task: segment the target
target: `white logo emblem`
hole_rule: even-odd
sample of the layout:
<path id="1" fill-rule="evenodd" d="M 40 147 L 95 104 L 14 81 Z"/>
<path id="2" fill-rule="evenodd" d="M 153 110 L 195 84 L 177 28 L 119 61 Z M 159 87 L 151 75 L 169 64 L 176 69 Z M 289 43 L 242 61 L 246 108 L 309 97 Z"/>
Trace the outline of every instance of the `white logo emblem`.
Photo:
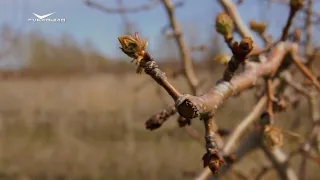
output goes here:
<path id="1" fill-rule="evenodd" d="M 65 23 L 66 21 L 66 19 L 62 18 L 47 18 L 50 16 L 56 13 L 54 11 L 53 13 L 45 14 L 46 15 L 41 15 L 34 13 L 32 13 L 33 15 L 37 17 L 38 18 L 32 18 L 28 19 L 28 22 L 35 23 L 46 22 L 61 23 Z"/>
<path id="2" fill-rule="evenodd" d="M 34 15 L 40 19 L 43 19 L 52 15 L 56 13 L 54 12 L 52 13 L 51 13 L 44 15 L 39 15 L 35 13 L 33 13 Z"/>

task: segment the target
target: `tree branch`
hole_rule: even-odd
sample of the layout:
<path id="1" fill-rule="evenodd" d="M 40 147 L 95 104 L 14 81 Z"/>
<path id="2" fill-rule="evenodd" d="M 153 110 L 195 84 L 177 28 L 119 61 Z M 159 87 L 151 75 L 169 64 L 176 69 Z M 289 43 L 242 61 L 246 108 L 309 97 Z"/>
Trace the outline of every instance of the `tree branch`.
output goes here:
<path id="1" fill-rule="evenodd" d="M 263 144 L 261 146 L 266 156 L 270 159 L 279 175 L 280 175 L 281 179 L 288 180 L 298 180 L 298 178 L 295 173 L 293 169 L 289 168 L 287 162 L 288 158 L 287 157 L 280 149 L 276 148 L 271 149 Z"/>
<path id="2" fill-rule="evenodd" d="M 196 95 L 199 82 L 198 78 L 196 76 L 194 71 L 193 66 L 189 53 L 187 46 L 182 36 L 182 34 L 180 26 L 177 21 L 174 14 L 174 7 L 171 1 L 172 0 L 161 0 L 166 10 L 170 23 L 171 28 L 172 28 L 174 36 L 180 52 L 180 56 L 181 56 L 184 69 L 184 73 L 187 79 L 189 85 L 194 95 L 195 94 Z"/>
<path id="3" fill-rule="evenodd" d="M 297 52 L 292 52 L 292 59 L 295 64 L 300 71 L 302 72 L 305 77 L 307 77 L 318 90 L 319 92 L 320 90 L 320 84 L 317 78 L 318 77 L 315 77 L 307 67 L 301 62 L 301 58 L 297 55 Z"/>
<path id="4" fill-rule="evenodd" d="M 149 4 L 145 4 L 135 7 L 127 8 L 123 7 L 117 8 L 112 8 L 106 7 L 96 2 L 94 2 L 90 0 L 84 0 L 84 3 L 88 6 L 99 10 L 106 13 L 110 14 L 115 13 L 113 14 L 124 13 L 135 13 L 139 12 L 143 10 L 149 10 L 155 7 L 159 4 L 160 1 L 158 0 L 154 0 L 148 3 Z"/>

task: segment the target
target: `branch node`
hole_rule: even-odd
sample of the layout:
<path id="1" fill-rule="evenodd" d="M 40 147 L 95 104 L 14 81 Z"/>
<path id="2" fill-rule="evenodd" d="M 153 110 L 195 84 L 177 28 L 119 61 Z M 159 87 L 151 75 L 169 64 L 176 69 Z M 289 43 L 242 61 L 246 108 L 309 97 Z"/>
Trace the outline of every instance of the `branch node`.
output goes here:
<path id="1" fill-rule="evenodd" d="M 197 98 L 191 95 L 187 94 L 184 94 L 178 98 L 175 103 L 175 106 L 179 114 L 183 117 L 189 119 L 195 118 L 199 116 L 200 114 L 200 108 L 196 105 L 198 104 L 193 103 L 192 99 L 197 99 Z"/>

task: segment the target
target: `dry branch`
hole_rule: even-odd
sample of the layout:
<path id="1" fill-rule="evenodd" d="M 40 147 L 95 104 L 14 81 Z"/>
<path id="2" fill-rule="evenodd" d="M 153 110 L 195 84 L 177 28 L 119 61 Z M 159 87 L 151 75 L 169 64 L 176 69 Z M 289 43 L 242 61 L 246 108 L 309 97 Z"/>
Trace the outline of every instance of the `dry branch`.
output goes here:
<path id="1" fill-rule="evenodd" d="M 258 119 L 264 110 L 265 107 L 267 103 L 267 97 L 265 96 L 263 96 L 258 102 L 250 113 L 242 120 L 240 124 L 237 125 L 235 129 L 230 136 L 227 141 L 223 149 L 223 153 L 226 154 L 230 154 L 232 149 L 232 148 L 235 144 L 247 130 L 250 125 L 257 119 Z"/>
<path id="2" fill-rule="evenodd" d="M 281 178 L 281 179 L 288 180 L 298 180 L 298 178 L 295 173 L 293 169 L 289 168 L 287 163 L 288 159 L 288 157 L 281 151 L 277 148 L 271 149 L 268 147 L 262 144 L 263 150 L 266 156 L 270 159 L 274 166 Z"/>
<path id="3" fill-rule="evenodd" d="M 310 115 L 312 120 L 314 124 L 314 126 L 311 132 L 307 141 L 297 150 L 302 154 L 300 166 L 299 171 L 299 179 L 306 179 L 307 159 L 308 158 L 310 157 L 310 153 L 312 145 L 316 140 L 317 137 L 320 132 L 320 128 L 319 124 L 320 120 L 320 114 L 319 110 L 318 97 L 316 92 L 311 92 L 301 86 L 301 85 L 294 82 L 290 74 L 282 74 L 282 76 L 281 76 L 285 81 L 288 84 L 300 93 L 307 97 L 310 105 L 311 113 Z"/>
<path id="4" fill-rule="evenodd" d="M 228 12 L 230 16 L 231 16 L 235 23 L 237 31 L 239 32 L 242 37 L 252 37 L 252 36 L 249 31 L 246 27 L 242 21 L 238 12 L 234 4 L 230 1 L 228 1 L 220 0 L 219 2 L 221 3 L 224 8 L 226 12 Z M 207 169 L 205 169 L 200 175 L 197 179 L 206 179 L 210 173 L 211 172 Z M 271 76 L 272 76 L 276 73 L 274 71 Z M 282 31 L 285 33 L 286 33 L 287 30 Z M 276 160 L 276 157 L 272 157 L 275 158 Z M 287 29 L 289 27 L 288 25 Z M 247 142 L 246 140 L 245 142 Z M 280 150 L 279 152 L 281 152 Z"/>
<path id="5" fill-rule="evenodd" d="M 259 77 L 272 77 L 277 71 L 285 54 L 291 51 L 296 51 L 297 46 L 294 44 L 279 43 L 270 54 L 266 63 L 248 63 L 245 72 L 239 75 L 235 76 L 229 81 L 229 77 L 225 76 L 220 80 L 218 81 L 217 85 L 204 95 L 200 96 L 195 96 L 186 94 L 182 94 L 177 90 L 174 87 L 167 79 L 165 75 L 158 67 L 155 61 L 151 58 L 150 54 L 143 49 L 139 52 L 133 53 L 141 56 L 140 60 L 138 64 L 138 68 L 144 69 L 145 73 L 152 77 L 155 81 L 165 89 L 175 102 L 176 109 L 181 116 L 188 119 L 195 118 L 199 116 L 203 119 L 207 128 L 207 149 L 211 154 L 210 158 L 214 158 L 209 161 L 218 166 L 211 166 L 213 172 L 217 171 L 216 168 L 221 165 L 222 160 L 218 154 L 217 149 L 211 147 L 216 147 L 214 140 L 214 131 L 211 129 L 210 122 L 211 117 L 215 114 L 216 109 L 228 98 L 244 90 L 254 86 Z M 132 51 L 131 54 L 125 51 L 126 47 L 122 41 L 121 45 L 124 52 L 132 57 Z M 227 79 L 223 79 L 223 78 L 228 77 Z M 226 67 L 230 69 L 230 66 Z M 234 70 L 228 70 L 232 72 Z"/>
<path id="6" fill-rule="evenodd" d="M 225 72 L 227 72 L 215 87 L 207 93 L 199 97 L 186 94 L 182 95 L 168 82 L 163 72 L 157 68 L 157 65 L 148 53 L 143 51 L 144 52 L 139 63 L 139 68 L 143 69 L 167 91 L 176 102 L 176 109 L 182 117 L 189 119 L 194 118 L 201 115 L 201 118 L 205 121 L 207 144 L 207 153 L 204 157 L 204 163 L 210 167 L 213 172 L 217 172 L 220 166 L 223 161 L 217 150 L 214 140 L 214 132 L 210 126 L 210 121 L 219 105 L 223 103 L 227 98 L 231 96 L 255 85 L 258 78 L 259 77 L 269 76 L 270 77 L 274 76 L 278 69 L 284 56 L 287 51 L 293 48 L 288 45 L 291 48 L 285 47 L 285 43 L 279 43 L 274 49 L 269 57 L 269 61 L 263 64 L 251 64 L 247 66 L 247 70 L 242 74 L 231 79 L 234 71 L 236 70 L 236 66 L 228 66 Z M 172 13 L 170 10 L 170 6 L 166 6 L 168 10 L 169 18 Z"/>
<path id="7" fill-rule="evenodd" d="M 307 57 L 310 57 L 312 53 L 312 12 L 313 0 L 308 0 L 307 6 L 306 9 L 306 18 L 305 22 L 306 32 L 306 38 L 305 53 Z M 310 63 L 308 67 L 312 66 L 311 65 Z"/>
<path id="8" fill-rule="evenodd" d="M 277 72 L 278 67 L 279 67 L 284 56 L 287 52 L 292 50 L 295 51 L 294 44 L 279 43 L 273 50 L 270 54 L 268 58 L 268 62 L 261 64 L 248 62 L 247 66 L 246 71 L 234 77 L 230 82 L 220 81 L 222 83 L 219 83 L 207 93 L 203 95 L 198 97 L 185 94 L 176 101 L 176 106 L 178 111 L 180 115 L 186 118 L 195 118 L 201 114 L 210 113 L 214 113 L 219 106 L 228 98 L 246 89 L 253 87 L 256 83 L 259 77 L 272 76 Z"/>
<path id="9" fill-rule="evenodd" d="M 192 94 L 184 94 L 178 91 L 168 80 L 165 73 L 159 68 L 156 62 L 146 50 L 146 41 L 142 40 L 138 37 L 123 36 L 119 37 L 122 51 L 130 57 L 134 59 L 138 68 L 137 72 L 143 71 L 154 79 L 160 86 L 164 88 L 174 101 L 175 105 L 155 116 L 146 124 L 150 129 L 157 128 L 169 117 L 178 111 L 182 125 L 190 124 L 191 119 L 198 117 L 203 121 L 205 128 L 206 153 L 203 157 L 204 167 L 208 166 L 213 173 L 220 172 L 225 173 L 233 163 L 227 162 L 227 166 L 222 166 L 226 161 L 238 161 L 249 152 L 257 148 L 261 148 L 273 164 L 281 178 L 291 180 L 298 179 L 295 173 L 288 165 L 288 157 L 277 147 L 271 148 L 262 142 L 265 137 L 267 125 L 273 124 L 274 114 L 274 110 L 275 94 L 283 91 L 285 84 L 281 84 L 279 92 L 275 92 L 272 82 L 277 82 L 275 78 L 280 75 L 291 86 L 312 100 L 311 96 L 307 93 L 305 89 L 292 83 L 291 79 L 281 73 L 291 65 L 288 58 L 293 61 L 306 77 L 310 79 L 315 86 L 320 90 L 320 85 L 316 77 L 299 61 L 298 50 L 298 45 L 295 43 L 286 43 L 293 20 L 296 12 L 302 8 L 303 4 L 301 0 L 290 1 L 290 11 L 286 25 L 283 29 L 281 38 L 266 49 L 270 51 L 265 61 L 258 63 L 245 61 L 253 48 L 253 44 L 251 32 L 242 21 L 235 5 L 229 0 L 221 0 L 219 1 L 234 22 L 236 29 L 243 39 L 240 43 L 234 42 L 232 34 L 230 30 L 232 26 L 228 17 L 222 14 L 218 14 L 216 27 L 218 32 L 224 35 L 226 43 L 232 51 L 233 55 L 226 68 L 221 79 L 206 93 L 202 95 L 198 95 L 197 90 L 199 82 L 195 75 L 192 65 L 188 50 L 183 39 L 181 30 L 174 16 L 174 6 L 170 0 L 161 0 L 167 12 L 172 30 L 178 46 L 184 67 L 185 75 L 192 90 Z M 214 128 L 214 116 L 217 110 L 228 98 L 257 85 L 257 81 L 262 78 L 266 79 L 266 94 L 262 97 L 253 110 L 237 127 L 228 140 L 221 152 L 217 141 L 218 137 Z M 235 154 L 236 159 L 231 158 L 231 148 L 250 124 L 260 116 L 266 105 L 269 116 L 267 124 L 260 123 L 257 129 L 250 133 L 241 143 Z M 314 141 L 314 137 L 319 133 L 319 125 L 318 121 L 310 136 L 309 145 Z M 207 167 L 196 179 L 203 179 L 211 175 Z M 237 75 L 235 73 L 240 64 L 244 64 L 245 68 L 243 72 Z M 319 119 L 319 114 L 316 114 L 312 119 Z M 280 129 L 274 128 L 276 130 L 281 134 Z M 301 39 L 296 36 L 296 40 Z M 304 151 L 308 153 L 309 149 Z M 266 52 L 262 51 L 258 54 Z"/>
<path id="10" fill-rule="evenodd" d="M 189 85 L 194 95 L 195 94 L 197 93 L 197 88 L 199 84 L 199 81 L 195 74 L 193 67 L 193 66 L 186 43 L 183 38 L 180 26 L 174 14 L 174 7 L 171 1 L 172 0 L 161 0 L 166 10 L 170 23 L 171 28 L 172 28 L 175 39 L 178 46 L 184 69 L 184 73 L 187 79 Z"/>
<path id="11" fill-rule="evenodd" d="M 299 170 L 300 170 L 299 175 L 301 180 L 302 179 L 306 179 L 307 163 L 307 158 L 310 157 L 311 150 L 312 146 L 319 146 L 317 139 L 320 133 L 320 113 L 319 98 L 317 93 L 316 92 L 313 92 L 309 93 L 309 104 L 311 108 L 311 113 L 310 115 L 314 125 L 310 134 L 309 135 L 308 139 L 303 145 L 301 149 L 302 151 L 302 158 Z"/>
<path id="12" fill-rule="evenodd" d="M 146 129 L 153 130 L 158 128 L 170 117 L 176 113 L 176 110 L 174 106 L 170 106 L 172 107 L 169 107 L 160 111 L 160 112 L 152 116 L 146 121 L 145 126 L 146 124 Z"/>
<path id="13" fill-rule="evenodd" d="M 307 77 L 318 90 L 319 92 L 320 90 L 320 83 L 317 78 L 317 77 L 313 75 L 309 69 L 301 62 L 301 58 L 299 58 L 298 54 L 297 56 L 297 52 L 293 52 L 292 55 L 293 58 L 292 59 L 295 64 L 299 70 L 303 73 L 303 75 Z"/>

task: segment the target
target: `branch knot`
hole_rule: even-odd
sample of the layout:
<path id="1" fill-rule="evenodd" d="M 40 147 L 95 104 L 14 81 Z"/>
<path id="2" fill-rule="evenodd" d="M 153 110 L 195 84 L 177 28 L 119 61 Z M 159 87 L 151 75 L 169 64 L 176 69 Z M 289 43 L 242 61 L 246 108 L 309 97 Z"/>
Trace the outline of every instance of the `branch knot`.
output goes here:
<path id="1" fill-rule="evenodd" d="M 182 117 L 190 119 L 198 117 L 200 114 L 199 108 L 198 108 L 196 104 L 194 104 L 190 99 L 194 96 L 192 96 L 188 94 L 184 94 L 176 100 L 175 105 L 176 108 L 178 112 Z"/>

